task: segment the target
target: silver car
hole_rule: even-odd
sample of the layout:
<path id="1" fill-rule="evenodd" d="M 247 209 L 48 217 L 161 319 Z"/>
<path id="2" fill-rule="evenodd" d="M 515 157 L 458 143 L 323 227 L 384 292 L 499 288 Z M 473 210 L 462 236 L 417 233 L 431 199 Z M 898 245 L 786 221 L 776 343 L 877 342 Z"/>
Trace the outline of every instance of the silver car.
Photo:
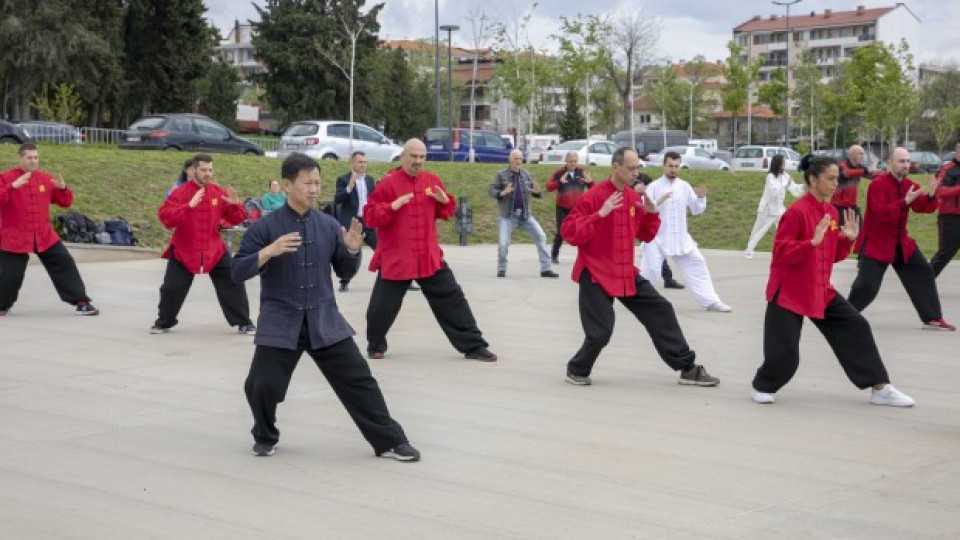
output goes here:
<path id="1" fill-rule="evenodd" d="M 785 170 L 793 172 L 797 170 L 801 156 L 795 151 L 789 148 L 780 146 L 741 146 L 735 153 L 731 165 L 733 171 L 755 171 L 766 172 L 774 155 L 781 154 L 785 156 Z"/>
<path id="2" fill-rule="evenodd" d="M 403 148 L 394 143 L 377 130 L 360 123 L 354 123 L 352 146 L 350 138 L 350 123 L 342 121 L 323 121 L 309 120 L 293 122 L 283 134 L 277 156 L 282 159 L 294 152 L 302 153 L 317 159 L 348 160 L 353 152 L 358 151 L 364 152 L 369 161 L 398 161 Z"/>
<path id="3" fill-rule="evenodd" d="M 680 155 L 681 160 L 680 169 L 730 170 L 730 167 L 728 163 L 718 158 L 708 150 L 694 146 L 673 146 L 671 147 L 666 147 L 663 152 L 649 155 L 648 157 L 649 161 L 652 165 L 663 165 L 663 155 L 668 152 L 675 152 Z"/>

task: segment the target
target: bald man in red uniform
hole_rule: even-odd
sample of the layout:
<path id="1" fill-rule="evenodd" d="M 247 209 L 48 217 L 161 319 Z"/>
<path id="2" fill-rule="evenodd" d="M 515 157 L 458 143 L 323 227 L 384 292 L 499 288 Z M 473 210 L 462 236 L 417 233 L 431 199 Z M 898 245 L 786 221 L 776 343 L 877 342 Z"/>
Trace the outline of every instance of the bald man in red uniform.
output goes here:
<path id="1" fill-rule="evenodd" d="M 100 314 L 86 294 L 85 287 L 74 260 L 50 224 L 49 205 L 54 204 L 63 208 L 69 208 L 73 200 L 73 194 L 59 175 L 55 180 L 50 174 L 39 170 L 39 155 L 36 145 L 29 143 L 19 147 L 19 166 L 0 174 L 0 212 L 3 218 L 0 224 L 0 316 L 6 316 L 17 299 L 23 280 L 30 253 L 36 253 L 51 279 L 61 300 L 76 307 L 76 315 L 93 316 Z"/>

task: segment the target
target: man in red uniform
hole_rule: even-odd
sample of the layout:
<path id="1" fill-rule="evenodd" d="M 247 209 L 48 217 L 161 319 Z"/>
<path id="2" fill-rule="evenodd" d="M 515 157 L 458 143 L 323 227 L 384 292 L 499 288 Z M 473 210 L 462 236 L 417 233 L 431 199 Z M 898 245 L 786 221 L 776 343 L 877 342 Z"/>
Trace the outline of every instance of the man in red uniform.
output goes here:
<path id="1" fill-rule="evenodd" d="M 844 217 L 847 209 L 852 209 L 859 218 L 862 213 L 857 203 L 858 199 L 859 182 L 863 178 L 868 178 L 877 173 L 876 163 L 871 164 L 869 168 L 861 164 L 865 153 L 864 149 L 858 145 L 853 145 L 848 150 L 846 156 L 839 164 L 840 175 L 838 187 L 830 201 L 836 208 L 840 217 L 840 224 L 844 224 Z"/>
<path id="2" fill-rule="evenodd" d="M 908 235 L 907 226 L 910 210 L 921 213 L 933 213 L 938 206 L 934 195 L 939 185 L 937 180 L 922 188 L 907 178 L 910 162 L 909 152 L 903 148 L 896 148 L 890 156 L 887 172 L 874 178 L 867 192 L 867 209 L 862 233 L 857 240 L 855 251 L 859 254 L 858 273 L 848 298 L 853 306 L 862 312 L 876 297 L 887 267 L 892 264 L 923 324 L 923 329 L 952 331 L 956 328 L 943 319 L 933 269 L 918 248 L 916 241 Z"/>
<path id="3" fill-rule="evenodd" d="M 578 165 L 578 153 L 570 151 L 565 157 L 565 166 L 555 170 L 545 185 L 548 192 L 557 192 L 555 205 L 556 225 L 556 231 L 551 252 L 551 257 L 554 264 L 559 264 L 559 253 L 564 240 L 561 229 L 564 220 L 586 190 L 593 186 L 593 180 L 588 171 Z"/>
<path id="4" fill-rule="evenodd" d="M 956 145 L 954 159 L 942 167 L 937 176 L 941 183 L 936 191 L 939 205 L 938 224 L 938 250 L 930 260 L 935 275 L 938 276 L 960 249 L 960 144 Z"/>
<path id="5" fill-rule="evenodd" d="M 830 281 L 834 264 L 847 258 L 859 232 L 859 220 L 853 208 L 844 209 L 847 215 L 843 225 L 839 227 L 837 210 L 829 203 L 838 183 L 839 169 L 833 157 L 812 158 L 804 173 L 809 192 L 790 206 L 779 221 L 773 249 L 771 271 L 766 290 L 767 307 L 764 324 L 764 361 L 753 379 L 753 401 L 762 404 L 774 404 L 774 394 L 790 381 L 799 366 L 799 344 L 804 316 L 809 318 L 827 340 L 851 382 L 862 390 L 872 386 L 871 404 L 904 407 L 912 406 L 914 401 L 891 385 L 868 322 L 850 303 L 837 293 Z"/>
<path id="6" fill-rule="evenodd" d="M 468 358 L 490 362 L 497 361 L 496 355 L 489 351 L 461 288 L 443 257 L 438 241 L 436 219 L 448 219 L 455 214 L 456 203 L 438 176 L 422 169 L 426 156 L 426 147 L 420 140 L 412 139 L 405 144 L 401 159 L 401 167 L 387 173 L 368 197 L 363 213 L 366 225 L 377 229 L 379 238 L 369 269 L 378 272 L 367 311 L 367 348 L 370 358 L 382 359 L 387 348 L 386 336 L 400 310 L 404 295 L 413 279 L 418 282 L 440 326 L 454 347 Z"/>
<path id="7" fill-rule="evenodd" d="M 30 253 L 36 253 L 51 279 L 61 300 L 76 307 L 76 315 L 95 316 L 100 312 L 91 303 L 74 260 L 50 224 L 49 205 L 54 204 L 63 208 L 69 208 L 74 196 L 60 175 L 55 179 L 49 174 L 39 170 L 39 154 L 36 145 L 28 143 L 19 147 L 19 166 L 9 170 L 0 175 L 0 264 L 0 316 L 6 316 L 18 297 L 25 273 Z"/>
<path id="8" fill-rule="evenodd" d="M 610 178 L 598 184 L 583 196 L 564 221 L 563 236 L 570 244 L 579 247 L 571 278 L 580 284 L 579 301 L 580 315 L 585 337 L 582 346 L 568 363 L 566 381 L 575 385 L 591 385 L 590 375 L 596 360 L 612 335 L 615 320 L 613 302 L 614 297 L 631 311 L 646 329 L 660 357 L 670 368 L 681 372 L 679 384 L 715 386 L 720 382 L 695 362 L 695 353 L 688 347 L 670 302 L 660 295 L 649 281 L 643 279 L 634 263 L 634 240 L 649 241 L 655 237 L 660 224 L 655 203 L 640 195 L 646 187 L 636 186 L 640 158 L 633 149 L 619 148 L 612 157 L 613 172 Z"/>
<path id="9" fill-rule="evenodd" d="M 174 230 L 172 239 L 162 256 L 169 260 L 160 293 L 158 317 L 150 331 L 154 334 L 166 333 L 178 323 L 177 316 L 186 298 L 196 274 L 209 273 L 221 308 L 229 324 L 236 327 L 241 334 L 254 335 L 256 330 L 249 317 L 249 303 L 244 285 L 233 280 L 231 276 L 232 259 L 219 233 L 221 221 L 232 227 L 244 220 L 244 208 L 235 191 L 230 187 L 222 188 L 214 183 L 213 159 L 208 155 L 201 154 L 194 157 L 196 166 L 195 177 L 175 189 L 159 208 L 159 219 L 166 228 Z"/>

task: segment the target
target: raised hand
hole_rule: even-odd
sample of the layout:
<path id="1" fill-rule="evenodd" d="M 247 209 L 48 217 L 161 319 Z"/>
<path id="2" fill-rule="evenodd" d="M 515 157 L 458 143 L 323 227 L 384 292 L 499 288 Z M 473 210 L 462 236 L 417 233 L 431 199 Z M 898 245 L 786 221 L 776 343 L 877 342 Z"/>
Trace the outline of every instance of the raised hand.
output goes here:
<path id="1" fill-rule="evenodd" d="M 588 184 L 592 184 L 594 181 L 590 175 L 589 173 L 590 172 L 585 170 L 584 173 L 584 182 Z"/>
<path id="2" fill-rule="evenodd" d="M 813 237 L 811 239 L 811 245 L 816 246 L 820 245 L 822 243 L 826 230 L 830 226 L 831 218 L 829 214 L 825 214 L 817 225 L 815 229 Z"/>
<path id="3" fill-rule="evenodd" d="M 920 195 L 923 189 L 916 185 L 912 185 L 908 191 L 905 196 L 905 201 L 907 205 L 912 204 Z"/>
<path id="4" fill-rule="evenodd" d="M 657 205 L 653 202 L 651 198 L 643 195 L 642 200 L 642 206 L 644 210 L 648 213 L 657 213 L 658 211 Z"/>
<path id="5" fill-rule="evenodd" d="M 941 185 L 941 181 L 935 178 L 924 188 L 925 193 L 931 197 L 935 195 L 937 188 Z"/>
<path id="6" fill-rule="evenodd" d="M 853 209 L 846 209 L 843 214 L 844 224 L 841 229 L 845 236 L 851 241 L 855 241 L 859 233 L 860 225 L 860 218 Z"/>
<path id="7" fill-rule="evenodd" d="M 449 198 L 446 194 L 444 190 L 437 186 L 427 187 L 427 195 L 433 198 L 441 204 L 445 204 L 449 202 Z"/>
<path id="8" fill-rule="evenodd" d="M 296 252 L 302 243 L 301 237 L 299 232 L 291 232 L 281 236 L 266 248 L 270 257 L 274 257 L 289 253 Z"/>
<path id="9" fill-rule="evenodd" d="M 505 196 L 511 194 L 514 190 L 513 184 L 511 183 L 506 186 L 502 191 L 501 189 L 501 196 Z"/>
<path id="10" fill-rule="evenodd" d="M 391 207 L 394 211 L 398 210 L 409 202 L 413 197 L 413 193 L 407 193 L 402 195 L 396 199 L 391 203 Z"/>
<path id="11" fill-rule="evenodd" d="M 604 218 L 614 210 L 622 207 L 623 194 L 619 191 L 615 191 L 604 203 L 598 212 L 600 217 Z"/>
<path id="12" fill-rule="evenodd" d="M 656 202 L 657 206 L 661 205 L 669 199 L 670 199 L 672 195 L 672 191 L 669 191 L 664 193 L 658 198 Z"/>
<path id="13" fill-rule="evenodd" d="M 639 181 L 638 181 L 633 184 L 633 188 L 636 193 L 642 196 L 646 193 L 646 189 L 647 187 L 643 182 Z"/>
<path id="14" fill-rule="evenodd" d="M 11 185 L 14 189 L 18 189 L 29 182 L 33 171 L 27 171 L 15 180 Z"/>
<path id="15" fill-rule="evenodd" d="M 697 198 L 703 198 L 707 196 L 708 190 L 706 186 L 705 185 L 701 185 L 694 188 L 695 195 L 696 193 Z"/>
<path id="16" fill-rule="evenodd" d="M 229 204 L 239 204 L 240 200 L 238 195 L 235 189 L 231 186 L 225 186 L 224 189 L 226 195 L 223 200 Z"/>
<path id="17" fill-rule="evenodd" d="M 59 189 L 63 189 L 67 186 L 61 174 L 57 174 L 57 179 L 53 181 L 53 184 Z"/>
<path id="18" fill-rule="evenodd" d="M 189 207 L 192 209 L 197 207 L 203 198 L 205 193 L 205 188 L 200 188 L 195 194 L 189 202 Z"/>
<path id="19" fill-rule="evenodd" d="M 363 227 L 358 219 L 355 217 L 351 219 L 349 230 L 345 228 L 341 227 L 343 241 L 346 247 L 349 252 L 354 254 L 359 253 L 364 236 Z"/>

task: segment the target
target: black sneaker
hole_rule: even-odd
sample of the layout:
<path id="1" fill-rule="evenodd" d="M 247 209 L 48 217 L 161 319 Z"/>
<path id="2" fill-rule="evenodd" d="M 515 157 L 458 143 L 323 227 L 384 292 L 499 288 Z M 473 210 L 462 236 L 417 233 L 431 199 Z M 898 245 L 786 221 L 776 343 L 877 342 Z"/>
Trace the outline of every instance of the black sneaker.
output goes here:
<path id="1" fill-rule="evenodd" d="M 504 278 L 506 274 L 504 270 L 498 270 L 496 276 L 499 278 Z"/>
<path id="2" fill-rule="evenodd" d="M 155 324 L 151 327 L 150 332 L 152 334 L 160 334 L 169 333 L 171 328 L 161 327 Z"/>
<path id="3" fill-rule="evenodd" d="M 591 385 L 592 381 L 589 376 L 582 376 L 571 373 L 568 372 L 566 376 L 566 382 L 575 385 L 584 386 Z"/>
<path id="4" fill-rule="evenodd" d="M 487 362 L 497 362 L 497 356 L 486 348 L 485 347 L 481 347 L 465 354 L 465 359 L 472 359 Z"/>
<path id="5" fill-rule="evenodd" d="M 540 276 L 546 278 L 559 278 L 559 274 L 556 273 L 551 270 L 541 271 Z"/>
<path id="6" fill-rule="evenodd" d="M 252 324 L 247 324 L 243 325 L 239 325 L 237 328 L 239 334 L 252 335 L 256 335 L 256 327 Z"/>
<path id="7" fill-rule="evenodd" d="M 681 371 L 680 377 L 678 383 L 682 385 L 694 385 L 706 387 L 713 387 L 719 385 L 719 379 L 712 376 L 706 371 L 704 367 L 700 365 L 697 365 L 686 371 Z"/>
<path id="8" fill-rule="evenodd" d="M 275 445 L 267 443 L 254 443 L 252 450 L 252 455 L 259 457 L 266 457 L 274 455 L 275 451 Z"/>
<path id="9" fill-rule="evenodd" d="M 401 443 L 395 447 L 386 451 L 377 454 L 377 457 L 390 458 L 400 461 L 409 462 L 420 461 L 420 452 L 408 443 Z"/>
<path id="10" fill-rule="evenodd" d="M 346 282 L 341 282 L 340 286 L 339 287 L 339 292 L 347 292 L 350 285 Z"/>
<path id="11" fill-rule="evenodd" d="M 88 302 L 81 302 L 76 305 L 76 309 L 75 314 L 79 316 L 95 316 L 99 314 L 99 310 L 92 305 Z"/>
<path id="12" fill-rule="evenodd" d="M 674 279 L 664 280 L 664 287 L 670 289 L 685 289 L 684 285 Z"/>
<path id="13" fill-rule="evenodd" d="M 10 310 L 8 309 L 2 309 L 4 310 L 0 310 L 0 317 L 5 316 L 7 316 Z"/>

